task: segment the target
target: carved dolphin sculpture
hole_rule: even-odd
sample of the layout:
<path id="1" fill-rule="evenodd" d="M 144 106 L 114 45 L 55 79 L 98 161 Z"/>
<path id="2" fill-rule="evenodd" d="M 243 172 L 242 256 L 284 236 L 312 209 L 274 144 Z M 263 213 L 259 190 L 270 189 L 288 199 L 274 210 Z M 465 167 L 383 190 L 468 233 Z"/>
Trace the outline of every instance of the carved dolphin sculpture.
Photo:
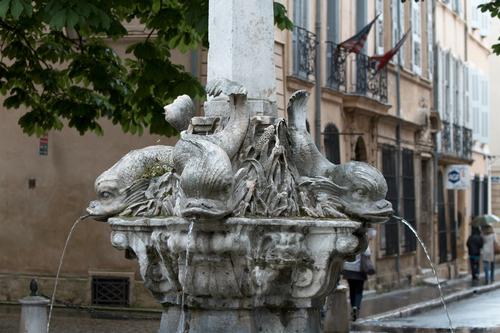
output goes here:
<path id="1" fill-rule="evenodd" d="M 180 185 L 185 197 L 180 210 L 183 217 L 194 217 L 210 219 L 222 217 L 231 213 L 232 209 L 231 197 L 234 180 L 234 176 L 231 164 L 231 160 L 237 153 L 246 135 L 249 122 L 249 118 L 246 108 L 246 90 L 236 83 L 226 80 L 219 80 L 207 86 L 207 93 L 211 96 L 216 96 L 222 93 L 233 99 L 234 103 L 234 111 L 231 115 L 227 124 L 221 131 L 211 135 L 201 135 L 182 133 L 181 138 L 174 148 L 173 159 L 175 171 L 180 175 Z"/>
<path id="2" fill-rule="evenodd" d="M 339 186 L 338 200 L 342 207 L 339 209 L 347 215 L 368 222 L 383 222 L 389 219 L 393 213 L 392 204 L 385 199 L 387 191 L 387 184 L 385 179 L 379 170 L 369 164 L 362 162 L 353 162 L 337 165 L 333 170 L 329 178 L 337 186 Z"/>
<path id="3" fill-rule="evenodd" d="M 106 220 L 107 218 L 118 214 L 131 205 L 144 199 L 144 192 L 148 187 L 150 178 L 172 170 L 173 164 L 172 157 L 173 147 L 157 145 L 131 151 L 124 156 L 110 168 L 101 174 L 95 181 L 95 190 L 99 199 L 90 202 L 87 212 L 98 220 Z"/>
<path id="4" fill-rule="evenodd" d="M 188 95 L 181 95 L 176 98 L 172 103 L 164 107 L 165 115 L 165 119 L 175 128 L 180 132 L 187 129 L 190 123 L 191 119 L 195 115 L 195 110 L 193 102 Z"/>
<path id="5" fill-rule="evenodd" d="M 312 177 L 322 176 L 327 177 L 336 166 L 327 160 L 319 151 L 316 146 L 306 128 L 307 102 L 309 93 L 303 90 L 298 90 L 290 98 L 287 108 L 288 120 L 288 131 L 291 142 L 291 158 L 298 171 L 301 176 Z"/>

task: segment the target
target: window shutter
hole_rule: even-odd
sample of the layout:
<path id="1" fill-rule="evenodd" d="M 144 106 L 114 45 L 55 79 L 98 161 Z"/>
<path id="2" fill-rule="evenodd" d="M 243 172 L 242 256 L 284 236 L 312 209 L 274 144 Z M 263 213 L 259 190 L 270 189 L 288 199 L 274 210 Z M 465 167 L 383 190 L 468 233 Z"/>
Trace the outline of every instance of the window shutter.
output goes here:
<path id="1" fill-rule="evenodd" d="M 469 9 L 470 13 L 470 17 L 469 17 L 471 26 L 474 30 L 480 27 L 480 20 L 479 15 L 480 17 L 480 12 L 478 8 L 477 7 L 479 3 L 479 0 L 469 0 L 468 2 L 470 7 Z"/>
<path id="2" fill-rule="evenodd" d="M 451 117 L 450 118 L 451 104 L 451 93 L 450 78 L 451 74 L 450 65 L 450 55 L 449 51 L 445 53 L 444 62 L 444 85 L 445 89 L 444 94 L 444 114 L 443 120 L 444 120 L 449 122 Z"/>
<path id="3" fill-rule="evenodd" d="M 470 74 L 470 70 L 467 64 L 466 63 L 463 67 L 463 77 L 464 91 L 463 100 L 464 105 L 463 110 L 464 110 L 463 115 L 464 120 L 463 123 L 465 127 L 470 128 L 471 128 L 471 124 L 470 113 L 471 113 L 470 106 L 470 83 L 471 79 Z"/>
<path id="4" fill-rule="evenodd" d="M 481 141 L 484 143 L 488 143 L 489 133 L 489 100 L 488 81 L 486 77 L 482 75 L 481 80 Z"/>
<path id="5" fill-rule="evenodd" d="M 437 92 L 436 96 L 437 100 L 436 103 L 438 110 L 439 116 L 440 114 L 441 119 L 444 119 L 444 110 L 445 112 L 444 103 L 444 82 L 445 84 L 444 77 L 444 56 L 443 52 L 441 48 L 437 48 L 437 87 L 436 92 Z"/>
<path id="6" fill-rule="evenodd" d="M 472 68 L 472 78 L 471 82 L 472 96 L 471 102 L 472 110 L 472 117 L 473 139 L 478 141 L 480 137 L 480 125 L 479 127 L 480 122 L 479 117 L 480 119 L 480 109 L 479 92 L 480 88 L 479 85 L 478 74 L 476 70 Z"/>
<path id="7" fill-rule="evenodd" d="M 416 74 L 421 75 L 421 66 L 422 68 L 421 61 L 421 17 L 420 13 L 421 7 L 421 2 L 412 2 L 411 8 L 412 18 L 411 25 L 412 23 L 412 64 L 413 70 Z"/>
<path id="8" fill-rule="evenodd" d="M 460 126 L 463 126 L 464 123 L 463 118 L 463 96 L 464 92 L 463 83 L 463 63 L 457 59 L 455 68 L 456 70 L 455 72 L 457 85 L 456 86 L 456 104 L 457 116 L 454 122 Z"/>
<path id="9" fill-rule="evenodd" d="M 484 37 L 488 35 L 489 25 L 489 14 L 486 12 L 482 13 L 479 9 L 475 9 L 477 10 L 479 14 L 480 24 L 480 34 L 483 38 Z M 487 0 L 480 0 L 479 3 L 479 4 L 483 4 L 487 2 Z"/>
<path id="10" fill-rule="evenodd" d="M 376 0 L 376 15 L 380 14 L 380 15 L 377 20 L 375 27 L 376 33 L 376 54 L 380 55 L 384 54 L 384 1 L 382 0 Z"/>
<path id="11" fill-rule="evenodd" d="M 432 80 L 433 76 L 434 65 L 433 34 L 432 35 L 433 28 L 433 24 L 432 1 L 427 1 L 427 16 L 426 14 L 427 20 L 427 32 L 428 54 L 428 78 Z"/>

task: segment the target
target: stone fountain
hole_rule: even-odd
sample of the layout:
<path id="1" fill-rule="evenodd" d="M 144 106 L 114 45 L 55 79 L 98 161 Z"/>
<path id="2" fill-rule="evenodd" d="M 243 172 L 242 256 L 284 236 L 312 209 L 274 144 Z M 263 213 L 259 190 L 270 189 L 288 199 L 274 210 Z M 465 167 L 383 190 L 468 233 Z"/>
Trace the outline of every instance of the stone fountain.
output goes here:
<path id="1" fill-rule="evenodd" d="M 88 211 L 96 219 L 106 221 L 112 228 L 111 240 L 113 247 L 124 251 L 127 258 L 137 260 L 144 283 L 164 309 L 159 332 L 304 332 L 319 332 L 319 311 L 326 297 L 335 287 L 344 261 L 366 248 L 364 223 L 384 222 L 392 213 L 392 206 L 384 199 L 388 187 L 380 172 L 368 164 L 353 162 L 334 166 L 319 153 L 306 128 L 308 92 L 298 90 L 289 100 L 286 121 L 277 117 L 275 91 L 273 0 L 210 0 L 207 101 L 204 105 L 204 116 L 196 118 L 193 101 L 184 94 L 165 107 L 166 120 L 182 133 L 176 146 L 152 146 L 130 152 L 97 178 L 95 185 L 98 199 L 90 203 Z"/>

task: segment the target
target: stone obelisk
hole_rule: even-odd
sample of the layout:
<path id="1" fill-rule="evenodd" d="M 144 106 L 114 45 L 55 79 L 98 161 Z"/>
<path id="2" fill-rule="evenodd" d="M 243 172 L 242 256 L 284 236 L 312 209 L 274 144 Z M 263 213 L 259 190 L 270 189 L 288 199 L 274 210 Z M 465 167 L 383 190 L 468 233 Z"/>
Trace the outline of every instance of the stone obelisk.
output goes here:
<path id="1" fill-rule="evenodd" d="M 248 91 L 249 112 L 254 115 L 276 116 L 276 89 L 274 59 L 274 25 L 273 0 L 209 0 L 209 40 L 208 63 L 208 81 L 220 78 L 224 78 L 242 84 Z"/>

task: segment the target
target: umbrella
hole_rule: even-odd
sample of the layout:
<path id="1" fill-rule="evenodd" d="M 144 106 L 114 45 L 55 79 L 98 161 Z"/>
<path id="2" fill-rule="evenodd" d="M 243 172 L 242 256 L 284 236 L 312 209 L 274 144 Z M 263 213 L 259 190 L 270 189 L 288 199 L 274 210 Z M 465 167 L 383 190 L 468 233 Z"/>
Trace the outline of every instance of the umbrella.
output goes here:
<path id="1" fill-rule="evenodd" d="M 474 218 L 472 222 L 472 226 L 478 227 L 483 226 L 489 225 L 500 222 L 500 218 L 495 215 L 491 214 L 486 214 L 488 215 L 481 215 Z"/>

